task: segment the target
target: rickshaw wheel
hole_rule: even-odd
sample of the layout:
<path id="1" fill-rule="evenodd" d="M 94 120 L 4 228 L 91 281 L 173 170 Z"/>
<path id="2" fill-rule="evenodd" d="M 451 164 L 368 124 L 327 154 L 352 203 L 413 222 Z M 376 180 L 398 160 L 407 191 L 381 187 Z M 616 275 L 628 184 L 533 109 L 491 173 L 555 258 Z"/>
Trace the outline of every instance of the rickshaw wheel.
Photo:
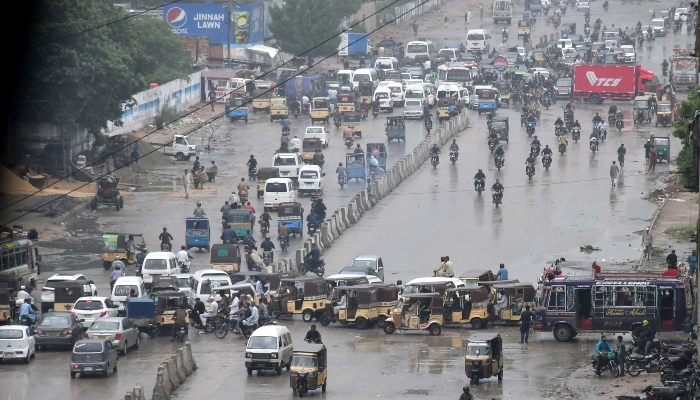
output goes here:
<path id="1" fill-rule="evenodd" d="M 394 322 L 386 322 L 383 327 L 383 331 L 387 334 L 393 334 L 395 331 L 395 327 L 393 323 Z"/>
<path id="2" fill-rule="evenodd" d="M 312 321 L 313 317 L 313 313 L 309 310 L 305 310 L 302 314 L 302 320 L 307 323 Z"/>
<path id="3" fill-rule="evenodd" d="M 252 371 L 253 371 L 251 368 L 247 368 L 247 373 L 249 376 L 252 375 Z"/>
<path id="4" fill-rule="evenodd" d="M 109 270 L 111 267 L 111 263 L 107 261 L 103 261 L 103 269 L 105 270 Z"/>
<path id="5" fill-rule="evenodd" d="M 357 329 L 364 330 L 368 328 L 368 321 L 364 318 L 358 318 L 355 322 Z"/>
<path id="6" fill-rule="evenodd" d="M 322 326 L 328 326 L 330 323 L 331 322 L 329 318 L 324 315 L 325 316 L 321 316 L 321 318 L 319 320 Z"/>
<path id="7" fill-rule="evenodd" d="M 441 329 L 440 325 L 436 324 L 434 324 L 429 327 L 429 331 L 432 336 L 439 336 L 441 332 Z"/>
<path id="8" fill-rule="evenodd" d="M 385 326 L 386 321 L 386 317 L 383 316 L 379 316 L 376 321 L 376 323 L 377 327 L 382 328 Z"/>
<path id="9" fill-rule="evenodd" d="M 326 392 L 327 386 L 327 379 L 326 379 L 323 384 L 322 387 L 322 392 Z"/>
<path id="10" fill-rule="evenodd" d="M 471 320 L 471 325 L 473 329 L 482 329 L 484 326 L 483 321 L 479 318 L 475 318 Z"/>
<path id="11" fill-rule="evenodd" d="M 503 377 L 503 371 L 502 368 L 498 374 L 498 380 L 501 381 L 502 381 Z"/>
<path id="12" fill-rule="evenodd" d="M 281 316 L 281 313 L 278 311 L 274 311 L 273 314 L 274 318 L 277 319 Z"/>

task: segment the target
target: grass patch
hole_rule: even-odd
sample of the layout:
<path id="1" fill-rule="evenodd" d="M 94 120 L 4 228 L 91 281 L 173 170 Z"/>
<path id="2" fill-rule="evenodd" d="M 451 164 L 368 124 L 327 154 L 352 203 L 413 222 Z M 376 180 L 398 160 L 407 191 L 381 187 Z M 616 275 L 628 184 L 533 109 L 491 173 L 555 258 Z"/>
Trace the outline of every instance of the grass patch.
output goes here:
<path id="1" fill-rule="evenodd" d="M 692 226 L 673 226 L 675 227 L 670 227 L 665 230 L 664 233 L 673 237 L 678 238 L 687 239 L 695 233 L 695 228 Z"/>

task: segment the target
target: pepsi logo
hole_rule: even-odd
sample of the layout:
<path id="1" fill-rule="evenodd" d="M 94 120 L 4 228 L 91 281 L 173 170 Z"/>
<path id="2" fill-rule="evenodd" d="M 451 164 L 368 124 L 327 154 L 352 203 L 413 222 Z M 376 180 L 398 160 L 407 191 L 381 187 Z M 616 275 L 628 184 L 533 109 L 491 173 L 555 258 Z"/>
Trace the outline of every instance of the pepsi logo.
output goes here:
<path id="1" fill-rule="evenodd" d="M 181 8 L 178 7 L 174 7 L 167 11 L 166 20 L 172 28 L 181 28 L 186 24 L 187 20 L 187 15 L 185 11 Z"/>

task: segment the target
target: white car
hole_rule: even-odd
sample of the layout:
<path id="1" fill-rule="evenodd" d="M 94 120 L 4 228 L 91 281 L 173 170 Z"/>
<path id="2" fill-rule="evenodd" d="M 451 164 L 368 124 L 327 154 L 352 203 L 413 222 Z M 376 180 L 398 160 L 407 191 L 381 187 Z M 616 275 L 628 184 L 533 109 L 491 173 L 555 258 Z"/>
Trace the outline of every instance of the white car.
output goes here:
<path id="1" fill-rule="evenodd" d="M 619 48 L 624 52 L 625 62 L 628 63 L 632 63 L 636 62 L 636 53 L 634 47 L 630 45 L 623 45 Z"/>
<path id="2" fill-rule="evenodd" d="M 404 106 L 403 113 L 404 119 L 415 118 L 422 119 L 424 114 L 424 108 L 422 100 L 418 99 L 409 99 L 405 101 Z"/>
<path id="3" fill-rule="evenodd" d="M 306 128 L 304 138 L 319 138 L 321 141 L 322 147 L 327 148 L 329 141 L 329 134 L 325 127 L 319 126 L 311 126 Z"/>
<path id="4" fill-rule="evenodd" d="M 550 72 L 545 68 L 535 67 L 536 68 L 531 68 L 531 73 L 534 75 L 540 74 L 542 77 L 546 79 L 547 78 L 550 76 Z"/>
<path id="5" fill-rule="evenodd" d="M 30 359 L 35 356 L 35 339 L 28 327 L 19 325 L 6 325 L 0 327 L 0 360 L 4 361 L 16 359 L 22 359 L 25 363 L 29 363 Z"/>
<path id="6" fill-rule="evenodd" d="M 579 0 L 576 5 L 576 10 L 579 11 L 589 11 L 590 9 L 590 2 L 587 0 Z"/>
<path id="7" fill-rule="evenodd" d="M 393 106 L 402 106 L 404 101 L 403 94 L 404 87 L 400 84 L 395 82 L 391 82 L 386 88 L 390 90 Z"/>
<path id="8" fill-rule="evenodd" d="M 71 312 L 79 319 L 84 319 L 83 326 L 87 328 L 91 326 L 94 321 L 102 317 L 117 317 L 118 313 L 117 306 L 113 304 L 109 298 L 92 296 L 93 297 L 82 297 L 77 300 Z"/>
<path id="9" fill-rule="evenodd" d="M 678 20 L 687 21 L 688 15 L 688 8 L 676 8 L 675 13 L 673 17 L 676 21 Z"/>
<path id="10" fill-rule="evenodd" d="M 76 274 L 72 275 L 64 274 L 55 274 L 48 279 L 41 291 L 41 312 L 45 313 L 52 309 L 55 300 L 54 287 L 57 282 L 64 281 L 82 281 L 85 287 L 84 293 L 89 293 L 93 296 L 97 296 L 97 290 L 96 286 L 92 280 L 88 280 L 83 274 Z"/>
<path id="11" fill-rule="evenodd" d="M 655 36 L 666 36 L 665 25 L 665 20 L 662 18 L 656 18 L 651 20 L 650 24 L 654 32 Z"/>

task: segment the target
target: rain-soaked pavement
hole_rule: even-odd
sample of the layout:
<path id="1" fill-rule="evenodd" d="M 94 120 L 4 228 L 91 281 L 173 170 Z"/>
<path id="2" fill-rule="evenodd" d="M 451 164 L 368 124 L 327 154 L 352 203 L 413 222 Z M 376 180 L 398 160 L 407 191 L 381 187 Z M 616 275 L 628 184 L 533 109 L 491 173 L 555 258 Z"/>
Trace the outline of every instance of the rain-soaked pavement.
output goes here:
<path id="1" fill-rule="evenodd" d="M 471 127 L 457 136 L 461 157 L 454 167 L 447 162 L 447 149 L 443 149 L 442 163 L 435 169 L 428 166 L 416 172 L 324 253 L 328 275 L 337 272 L 359 254 L 378 254 L 384 258 L 387 282 L 431 275 L 441 255 L 450 255 L 457 272 L 474 268 L 496 268 L 501 261 L 507 265 L 511 278 L 533 282 L 547 262 L 562 256 L 585 271 L 593 260 L 623 262 L 639 258 L 639 236 L 635 233 L 647 226 L 656 206 L 643 198 L 673 166 L 659 165 L 655 173 L 645 172 L 643 142 L 650 135 L 670 135 L 671 129 L 631 126 L 631 103 L 617 103 L 626 115 L 626 127 L 620 132 L 611 129 L 601 151 L 593 155 L 584 143 L 571 143 L 564 157 L 555 153 L 551 169 L 546 173 L 539 162 L 533 181 L 528 181 L 523 168 L 530 140 L 519 126 L 519 112 L 505 107 L 498 114 L 510 117 L 510 143 L 505 145 L 507 165 L 498 173 L 486 145 L 486 118 L 471 112 Z M 254 114 L 249 124 L 227 123 L 214 133 L 213 151 L 200 157 L 205 165 L 216 159 L 220 172 L 216 184 L 192 190 L 188 200 L 181 191 L 140 191 L 127 198 L 124 211 L 104 210 L 68 221 L 68 226 L 77 236 L 43 244 L 44 278 L 56 271 L 81 271 L 97 282 L 100 294 L 108 293 L 108 278 L 98 257 L 101 231 L 142 232 L 152 249 L 158 245 L 157 236 L 166 225 L 178 245 L 184 241 L 184 217 L 191 215 L 195 200 L 201 200 L 212 222 L 218 222 L 219 209 L 245 172 L 245 162 L 252 153 L 263 167 L 270 166 L 273 150 L 279 143 L 279 124 L 271 125 L 265 114 Z M 457 398 L 465 381 L 463 354 L 468 329 L 445 329 L 440 337 L 398 333 L 390 336 L 377 329 L 360 332 L 351 327 L 333 325 L 320 330 L 329 349 L 329 384 L 327 393 L 311 392 L 308 397 L 343 399 L 396 398 Z M 584 335 L 569 343 L 556 343 L 550 333 L 535 334 L 528 345 L 519 345 L 517 327 L 496 327 L 505 340 L 506 367 L 503 383 L 491 378 L 471 390 L 479 399 L 548 398 L 604 398 L 611 381 L 606 377 L 587 387 L 592 374 L 584 367 L 594 345 L 594 335 Z M 68 373 L 69 352 L 65 350 L 42 351 L 30 365 L 0 364 L 0 399 L 31 399 L 52 397 L 77 399 L 118 398 L 137 382 L 152 390 L 157 366 L 176 346 L 164 338 L 142 341 L 141 347 L 120 358 L 119 372 L 107 379 L 87 378 L 71 380 Z M 209 397 L 257 398 L 270 394 L 292 397 L 286 373 L 247 376 L 243 367 L 244 341 L 230 335 L 221 340 L 189 332 L 199 369 L 177 393 L 182 400 Z M 323 198 L 330 211 L 343 205 L 365 185 L 353 182 L 340 190 L 334 172 L 346 152 L 339 130 L 330 125 L 330 147 L 325 151 L 326 188 Z M 660 74 L 660 62 L 676 47 L 687 47 L 693 40 L 684 34 L 660 38 L 637 54 L 641 64 Z M 389 166 L 410 150 L 426 135 L 421 120 L 407 122 L 407 142 L 388 144 Z M 479 167 L 484 169 L 489 187 L 497 177 L 506 187 L 503 206 L 494 208 L 488 191 L 479 196 L 473 190 L 473 177 Z M 424 35 L 441 45 L 463 42 L 462 18 L 454 14 L 449 30 L 441 28 Z M 609 13 L 601 16 L 607 24 L 614 18 L 617 26 L 633 26 L 638 19 L 646 19 L 646 4 L 635 14 L 613 2 Z M 543 144 L 554 146 L 553 124 L 563 105 L 561 101 L 548 110 L 543 110 L 537 133 Z M 363 121 L 363 137 L 358 143 L 385 142 L 383 127 L 385 114 Z M 618 186 L 610 187 L 609 167 L 621 142 L 629 149 Z M 600 106 L 576 103 L 575 115 L 585 128 L 595 112 L 607 115 L 608 102 Z M 279 321 L 290 328 L 294 341 L 301 341 L 309 324 L 284 318 Z M 160 172 L 166 187 L 191 163 L 180 163 Z M 195 269 L 206 267 L 210 255 L 194 251 Z M 583 15 L 570 9 L 563 22 L 576 22 L 582 31 Z M 292 134 L 302 138 L 307 119 L 293 120 Z M 533 38 L 554 30 L 540 23 L 534 27 Z M 602 248 L 591 255 L 578 252 L 581 244 Z M 486 17 L 483 24 L 498 39 L 502 25 L 495 28 Z M 602 2 L 593 2 L 593 20 L 602 12 Z M 221 225 L 213 224 L 212 238 L 219 238 Z M 253 197 L 252 203 L 260 213 L 263 203 Z M 671 147 L 676 154 L 681 144 L 674 140 Z M 512 46 L 516 25 L 510 25 Z M 670 2 L 653 3 L 658 10 Z M 292 249 L 302 241 L 292 238 Z M 308 210 L 309 198 L 302 200 Z"/>

